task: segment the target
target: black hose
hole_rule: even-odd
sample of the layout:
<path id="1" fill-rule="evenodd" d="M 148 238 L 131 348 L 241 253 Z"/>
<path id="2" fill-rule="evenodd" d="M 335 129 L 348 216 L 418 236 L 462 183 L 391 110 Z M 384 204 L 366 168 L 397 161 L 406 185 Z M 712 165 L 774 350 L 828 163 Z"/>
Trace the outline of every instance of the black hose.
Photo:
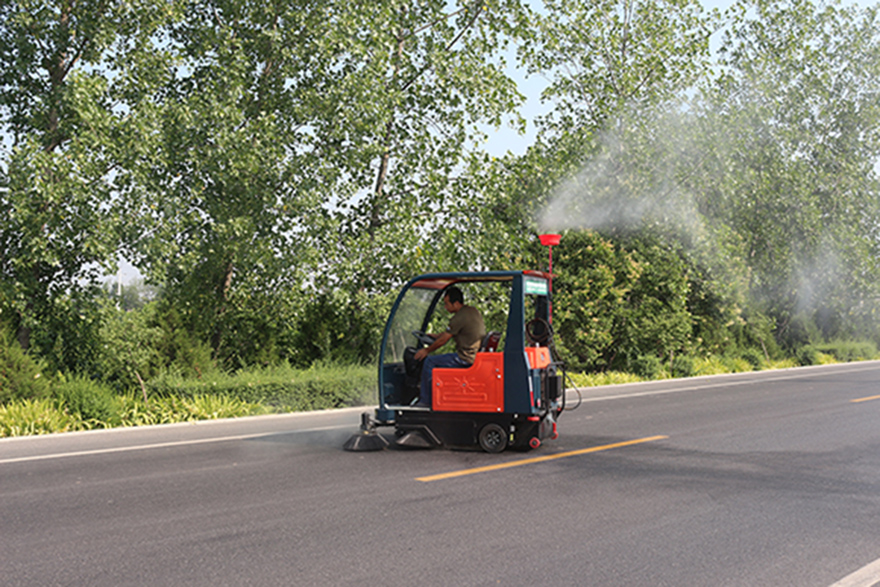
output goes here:
<path id="1" fill-rule="evenodd" d="M 576 387 L 571 379 L 565 371 L 565 379 L 567 379 L 572 386 L 573 390 L 577 393 L 578 397 L 578 402 L 575 406 L 571 408 L 567 408 L 566 405 L 565 399 L 563 399 L 563 410 L 568 409 L 566 410 L 571 411 L 575 410 L 581 406 L 583 401 L 581 393 L 578 387 Z M 565 387 L 563 384 L 563 398 L 565 398 Z"/>
<path id="2" fill-rule="evenodd" d="M 576 387 L 565 369 L 563 368 L 562 406 L 557 415 L 564 411 L 571 411 L 575 410 L 581 406 L 583 402 L 582 395 L 578 387 Z M 547 327 L 547 333 L 546 337 L 542 337 L 541 341 L 535 340 L 535 337 L 530 336 L 534 341 L 540 343 L 546 341 L 548 347 L 551 351 L 553 356 L 561 358 L 561 355 L 555 345 L 555 332 L 550 322 L 541 318 L 532 318 L 527 325 L 527 335 L 528 333 L 528 324 L 536 321 Z M 571 384 L 572 388 L 578 395 L 578 402 L 574 407 L 568 408 L 566 404 L 566 392 L 565 379 Z M 563 366 L 566 362 L 562 361 Z"/>

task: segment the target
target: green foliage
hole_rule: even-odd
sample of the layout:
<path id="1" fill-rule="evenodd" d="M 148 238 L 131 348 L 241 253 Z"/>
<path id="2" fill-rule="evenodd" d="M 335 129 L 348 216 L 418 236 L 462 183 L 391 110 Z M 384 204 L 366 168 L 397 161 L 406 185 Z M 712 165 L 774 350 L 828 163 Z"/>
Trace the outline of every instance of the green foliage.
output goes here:
<path id="1" fill-rule="evenodd" d="M 796 359 L 800 366 L 808 366 L 818 364 L 820 361 L 819 352 L 815 347 L 808 345 L 797 350 Z"/>
<path id="2" fill-rule="evenodd" d="M 637 0 L 625 2 L 618 0 L 550 0 L 545 3 L 544 11 L 534 17 L 537 33 L 525 38 L 521 54 L 530 71 L 552 76 L 544 97 L 555 101 L 557 107 L 542 122 L 544 131 L 564 135 L 581 128 L 604 128 L 609 118 L 618 114 L 624 107 L 636 104 L 641 108 L 662 102 L 691 85 L 704 72 L 709 56 L 708 39 L 714 21 L 703 12 L 699 2 L 691 0 Z"/>
<path id="3" fill-rule="evenodd" d="M 80 411 L 72 411 L 66 403 L 59 403 L 57 399 L 28 400 L 16 401 L 0 407 L 0 437 L 21 436 L 67 432 L 114 426 L 136 426 L 166 424 L 211 419 L 240 417 L 263 414 L 269 411 L 266 407 L 245 402 L 232 397 L 199 396 L 184 398 L 175 397 L 155 398 L 146 403 L 134 393 L 111 397 L 112 405 L 108 411 L 100 409 L 92 414 L 105 414 L 109 416 L 108 421 L 92 417 L 86 418 Z M 96 392 L 101 399 L 96 403 L 94 398 L 83 401 L 84 397 L 93 395 L 80 386 L 80 392 L 72 392 L 75 402 L 92 410 L 106 401 L 104 392 Z"/>
<path id="4" fill-rule="evenodd" d="M 629 369 L 641 378 L 650 380 L 658 378 L 662 371 L 662 364 L 660 359 L 653 355 L 641 355 L 630 361 Z"/>
<path id="5" fill-rule="evenodd" d="M 407 2 L 380 2 L 341 10 L 343 18 L 354 14 L 373 23 L 377 34 L 339 38 L 332 28 L 327 33 L 354 57 L 349 59 L 350 77 L 360 82 L 363 95 L 334 95 L 348 106 L 332 124 L 345 130 L 356 146 L 358 140 L 368 147 L 358 153 L 347 152 L 355 166 L 349 168 L 353 180 L 342 193 L 342 205 L 327 215 L 338 236 L 322 239 L 330 264 L 349 291 L 387 292 L 389 285 L 399 283 L 415 272 L 444 268 L 456 258 L 465 259 L 457 268 L 470 268 L 482 263 L 475 257 L 456 253 L 458 247 L 472 250 L 473 243 L 465 242 L 482 231 L 470 231 L 468 220 L 476 214 L 468 191 L 457 184 L 472 151 L 481 149 L 484 125 L 497 126 L 509 119 L 518 129 L 525 126 L 514 110 L 523 100 L 505 69 L 504 50 L 516 34 L 528 32 L 532 16 L 520 0 L 493 0 L 479 4 L 469 3 Z"/>
<path id="6" fill-rule="evenodd" d="M 591 373 L 571 373 L 570 376 L 574 385 L 581 387 L 591 387 L 631 383 L 635 383 L 644 380 L 636 375 L 629 373 L 614 371 L 609 372 Z"/>
<path id="7" fill-rule="evenodd" d="M 652 350 L 662 356 L 687 350 L 690 344 L 691 327 L 691 314 L 687 306 L 688 284 L 688 269 L 680 251 L 645 239 L 631 244 L 638 274 L 627 301 L 628 315 L 624 316 L 625 323 L 621 338 L 630 342 L 633 352 L 625 347 L 620 350 L 626 354 L 650 352 Z"/>
<path id="8" fill-rule="evenodd" d="M 190 331 L 210 344 L 215 358 L 233 368 L 289 356 L 291 324 L 300 308 L 288 301 L 275 309 L 276 292 L 300 290 L 305 282 L 322 292 L 342 289 L 347 296 L 381 293 L 426 261 L 415 254 L 427 232 L 440 227 L 452 182 L 469 150 L 483 138 L 478 123 L 500 124 L 522 98 L 504 72 L 500 51 L 521 8 L 519 0 L 492 0 L 476 9 L 437 2 L 335 2 L 265 5 L 198 0 L 187 4 L 181 22 L 167 31 L 173 42 L 161 46 L 175 57 L 158 70 L 164 85 L 147 103 L 155 110 L 155 133 L 144 136 L 151 149 L 130 163 L 138 188 L 122 206 L 131 222 L 126 234 L 137 265 L 164 290 Z M 283 323 L 266 325 L 277 317 L 280 308 Z"/>
<path id="9" fill-rule="evenodd" d="M 5 330 L 0 326 L 0 406 L 15 400 L 37 400 L 48 395 L 50 387 L 49 379 L 45 376 L 46 367 L 41 361 L 32 357 L 23 351 L 18 343 L 11 341 Z"/>
<path id="10" fill-rule="evenodd" d="M 843 362 L 850 362 L 877 359 L 878 353 L 876 342 L 868 341 L 837 340 L 826 343 L 819 343 L 811 346 L 815 351 L 833 356 L 836 361 Z"/>
<path id="11" fill-rule="evenodd" d="M 142 381 L 146 381 L 168 369 L 189 377 L 198 377 L 216 370 L 208 344 L 197 341 L 179 322 L 179 315 L 160 302 L 152 302 L 137 310 L 125 311 L 118 310 L 111 303 L 105 303 L 102 311 L 101 346 L 97 361 L 99 366 L 96 376 L 120 392 L 134 388 L 139 389 Z"/>
<path id="12" fill-rule="evenodd" d="M 649 238 L 628 240 L 625 246 L 617 245 L 593 232 L 566 232 L 560 246 L 556 247 L 554 268 L 555 278 L 554 324 L 566 358 L 574 369 L 595 369 L 607 366 L 626 366 L 627 360 L 649 355 L 664 356 L 686 350 L 690 343 L 692 318 L 687 306 L 688 296 L 688 269 L 678 251 L 660 245 Z"/>
<path id="13" fill-rule="evenodd" d="M 691 377 L 695 375 L 697 366 L 694 358 L 688 355 L 677 355 L 671 360 L 670 371 L 672 377 L 680 378 Z"/>
<path id="14" fill-rule="evenodd" d="M 328 409 L 361 404 L 375 401 L 376 387 L 376 372 L 374 367 L 317 365 L 305 370 L 294 369 L 285 363 L 280 366 L 242 371 L 233 375 L 215 374 L 196 380 L 168 374 L 155 379 L 148 384 L 149 397 L 194 397 L 200 395 L 210 395 L 233 398 L 250 403 L 259 403 L 280 410 L 288 411 Z"/>
<path id="15" fill-rule="evenodd" d="M 152 398 L 146 404 L 137 393 L 128 393 L 118 397 L 121 426 L 132 426 L 154 425 L 214 419 L 243 417 L 268 413 L 268 408 L 232 397 L 208 395 L 198 395 L 191 397 L 179 397 L 175 396 Z"/>
<path id="16" fill-rule="evenodd" d="M 173 3 L 61 3 L 46 1 L 26 2 L 16 0 L 0 4 L 0 124 L 11 145 L 0 167 L 0 308 L 13 316 L 16 337 L 24 349 L 29 349 L 31 332 L 53 316 L 57 298 L 70 295 L 95 282 L 101 268 L 112 268 L 116 261 L 120 221 L 117 205 L 130 189 L 128 170 L 119 167 L 122 152 L 134 159 L 139 145 L 130 143 L 129 129 L 141 121 L 143 87 L 151 77 L 148 67 L 136 72 L 131 71 L 163 52 L 149 42 L 164 17 L 173 13 Z"/>
<path id="17" fill-rule="evenodd" d="M 56 296 L 51 302 L 48 313 L 34 328 L 31 333 L 31 342 L 32 350 L 44 358 L 53 372 L 75 372 L 91 376 L 99 370 L 97 359 L 100 355 L 101 339 L 100 332 L 102 317 L 99 297 L 96 288 L 76 288 L 68 294 Z"/>
<path id="18" fill-rule="evenodd" d="M 722 356 L 716 355 L 710 355 L 707 357 L 699 357 L 694 360 L 694 376 L 706 376 L 730 373 L 731 371 L 730 366 L 724 360 Z"/>
<path id="19" fill-rule="evenodd" d="M 765 362 L 765 358 L 759 350 L 752 348 L 746 348 L 741 353 L 741 358 L 748 362 L 754 371 L 761 370 Z"/>
<path id="20" fill-rule="evenodd" d="M 880 37 L 877 33 L 877 11 L 792 0 L 782 2 L 755 0 L 737 5 L 720 51 L 724 73 L 709 83 L 694 109 L 700 130 L 700 167 L 689 179 L 703 214 L 713 228 L 737 235 L 738 242 L 732 256 L 748 262 L 750 306 L 773 319 L 776 337 L 789 351 L 809 342 L 797 317 L 804 316 L 821 330 L 821 337 L 870 336 L 878 329 L 875 304 L 878 280 L 876 222 L 880 209 L 880 193 L 875 165 L 880 148 L 880 109 L 876 98 L 880 76 Z"/>
<path id="21" fill-rule="evenodd" d="M 27 399 L 13 402 L 7 405 L 0 405 L 0 437 L 27 436 L 71 431 L 79 429 L 77 419 L 59 408 L 54 400 L 46 398 L 42 399 Z"/>
<path id="22" fill-rule="evenodd" d="M 185 376 L 198 378 L 217 370 L 209 344 L 188 329 L 187 324 L 181 315 L 174 306 L 170 305 L 168 300 L 162 300 L 157 306 L 145 308 L 148 313 L 146 317 L 147 325 L 157 328 L 161 331 L 161 335 L 156 342 L 158 346 L 158 354 L 163 360 L 160 367 L 175 371 Z"/>
<path id="23" fill-rule="evenodd" d="M 390 307 L 391 296 L 369 296 L 362 294 L 349 295 L 340 289 L 330 293 L 317 295 L 307 302 L 291 345 L 290 362 L 301 367 L 306 367 L 318 361 L 340 364 L 367 364 L 375 361 L 380 343 L 385 320 Z"/>
<path id="24" fill-rule="evenodd" d="M 594 233 L 573 233 L 565 235 L 563 246 L 557 247 L 554 286 L 554 325 L 567 361 L 573 369 L 593 368 L 608 365 L 613 357 L 616 328 L 621 321 L 619 316 L 631 289 L 635 268 L 633 261 L 627 254 Z"/>
<path id="25" fill-rule="evenodd" d="M 105 304 L 101 334 L 103 342 L 99 360 L 101 380 L 121 391 L 138 386 L 138 376 L 146 380 L 154 375 L 169 357 L 160 353 L 163 340 L 163 330 L 152 324 L 155 310 L 153 305 L 138 310 L 120 311 L 110 304 Z"/>
<path id="26" fill-rule="evenodd" d="M 107 387 L 96 381 L 79 376 L 63 377 L 54 385 L 53 394 L 62 409 L 82 422 L 90 423 L 97 427 L 111 427 L 121 423 L 118 403 L 112 391 Z"/>

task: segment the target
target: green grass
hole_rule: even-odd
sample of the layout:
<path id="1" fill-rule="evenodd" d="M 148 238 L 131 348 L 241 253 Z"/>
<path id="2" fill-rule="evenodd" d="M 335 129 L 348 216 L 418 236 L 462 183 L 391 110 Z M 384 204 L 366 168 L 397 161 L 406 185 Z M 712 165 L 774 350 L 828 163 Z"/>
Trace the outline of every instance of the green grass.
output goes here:
<path id="1" fill-rule="evenodd" d="M 149 382 L 146 402 L 140 389 L 117 395 L 99 383 L 79 378 L 58 377 L 53 383 L 51 398 L 13 400 L 0 407 L 0 437 L 36 435 L 119 426 L 139 426 L 309 410 L 374 404 L 376 400 L 376 369 L 372 366 L 320 365 L 303 371 L 285 364 L 269 368 L 248 370 L 232 375 L 220 373 L 196 380 L 168 373 Z M 697 376 L 753 371 L 756 362 L 744 358 L 714 356 L 693 359 L 693 374 Z M 579 387 L 592 387 L 646 381 L 640 376 L 623 372 L 568 373 L 572 383 Z M 840 362 L 836 354 L 843 354 L 839 345 L 835 354 L 813 350 L 815 365 Z M 760 361 L 761 369 L 780 369 L 798 366 L 795 359 L 773 361 Z M 850 355 L 866 352 L 864 347 L 843 349 Z M 662 379 L 670 377 L 664 366 L 655 378 Z"/>
<path id="2" fill-rule="evenodd" d="M 582 373 L 572 373 L 568 374 L 577 387 L 590 387 L 639 382 L 645 380 L 637 375 L 622 372 L 612 371 L 611 372 L 595 373 L 588 374 Z"/>
<path id="3" fill-rule="evenodd" d="M 375 402 L 377 373 L 375 366 L 341 365 L 321 365 L 308 369 L 296 369 L 286 364 L 266 368 L 243 371 L 232 375 L 219 373 L 199 379 L 185 378 L 172 374 L 160 377 L 148 384 L 148 396 L 172 397 L 219 396 L 239 399 L 246 402 L 265 405 L 279 411 L 303 411 L 319 409 L 329 409 Z"/>
<path id="4" fill-rule="evenodd" d="M 287 364 L 270 368 L 250 370 L 231 375 L 220 373 L 200 379 L 190 379 L 169 373 L 148 383 L 146 402 L 141 391 L 134 390 L 118 395 L 100 383 L 82 378 L 59 376 L 53 385 L 52 397 L 38 400 L 13 400 L 0 408 L 0 437 L 33 435 L 103 428 L 164 424 L 265 414 L 371 404 L 376 401 L 376 369 L 372 367 L 325 365 L 303 370 L 294 369 Z"/>
<path id="5" fill-rule="evenodd" d="M 704 376 L 735 373 L 748 372 L 755 370 L 753 362 L 743 358 L 734 357 L 711 356 L 703 358 L 694 358 L 694 365 L 693 376 Z M 638 382 L 650 380 L 628 373 L 612 371 L 604 373 L 569 373 L 571 380 L 577 387 L 590 387 Z M 795 359 L 783 359 L 779 360 L 763 361 L 759 370 L 767 370 L 791 368 L 799 366 Z M 819 364 L 829 364 L 837 362 L 832 355 L 819 353 Z M 667 368 L 662 368 L 654 380 L 669 379 L 670 375 Z"/>
<path id="6" fill-rule="evenodd" d="M 58 407 L 54 401 L 49 399 L 26 399 L 12 402 L 0 407 L 0 437 L 23 436 L 37 435 L 72 431 L 82 429 L 79 421 Z"/>
<path id="7" fill-rule="evenodd" d="M 246 402 L 240 399 L 220 396 L 200 395 L 189 397 L 179 397 L 175 396 L 151 398 L 146 402 L 134 392 L 118 397 L 121 426 L 130 426 L 153 425 L 216 419 L 244 417 L 272 413 L 271 409 L 260 404 Z"/>
<path id="8" fill-rule="evenodd" d="M 105 428 L 165 424 L 266 414 L 274 411 L 265 406 L 246 402 L 235 398 L 210 396 L 198 396 L 185 398 L 175 397 L 154 398 L 145 403 L 136 393 L 113 397 L 114 403 L 112 421 L 105 421 L 95 417 L 84 418 L 79 410 L 71 412 L 65 403 L 49 399 L 15 401 L 0 408 L 0 437 L 28 436 Z"/>

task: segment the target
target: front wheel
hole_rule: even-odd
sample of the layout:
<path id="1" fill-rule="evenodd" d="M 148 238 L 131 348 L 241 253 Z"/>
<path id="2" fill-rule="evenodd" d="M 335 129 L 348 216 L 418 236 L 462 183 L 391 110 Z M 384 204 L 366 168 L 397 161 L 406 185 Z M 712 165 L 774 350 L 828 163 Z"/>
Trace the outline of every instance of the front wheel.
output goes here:
<path id="1" fill-rule="evenodd" d="M 479 444 L 484 451 L 490 453 L 499 453 L 505 450 L 507 443 L 507 436 L 504 430 L 500 425 L 493 423 L 488 423 L 480 430 L 479 437 Z"/>

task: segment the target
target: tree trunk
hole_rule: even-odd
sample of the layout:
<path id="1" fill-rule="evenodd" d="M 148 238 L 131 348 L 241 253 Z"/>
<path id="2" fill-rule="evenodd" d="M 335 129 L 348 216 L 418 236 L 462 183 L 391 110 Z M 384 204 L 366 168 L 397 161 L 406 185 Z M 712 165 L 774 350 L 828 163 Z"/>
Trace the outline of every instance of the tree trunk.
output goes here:
<path id="1" fill-rule="evenodd" d="M 31 331 L 29 327 L 23 325 L 18 327 L 17 338 L 19 344 L 24 351 L 28 351 L 29 347 Z"/>
<path id="2" fill-rule="evenodd" d="M 216 358 L 222 343 L 223 330 L 221 320 L 226 311 L 226 306 L 228 299 L 228 294 L 231 287 L 234 271 L 234 261 L 229 261 L 226 266 L 222 280 L 218 286 L 218 298 L 219 300 L 217 312 L 215 318 L 214 332 L 212 336 L 211 347 Z"/>
<path id="3" fill-rule="evenodd" d="M 385 183 L 387 177 L 390 160 L 391 146 L 393 138 L 393 129 L 396 112 L 392 111 L 386 124 L 384 139 L 384 149 L 377 174 L 373 195 L 373 203 L 370 216 L 370 221 L 367 230 L 370 242 L 374 241 L 376 229 L 380 226 Z M 399 30 L 397 39 L 396 56 L 393 75 L 391 79 L 392 83 L 397 79 L 400 69 L 400 62 L 402 58 L 405 35 L 404 30 Z M 403 11 L 407 11 L 404 6 Z"/>

